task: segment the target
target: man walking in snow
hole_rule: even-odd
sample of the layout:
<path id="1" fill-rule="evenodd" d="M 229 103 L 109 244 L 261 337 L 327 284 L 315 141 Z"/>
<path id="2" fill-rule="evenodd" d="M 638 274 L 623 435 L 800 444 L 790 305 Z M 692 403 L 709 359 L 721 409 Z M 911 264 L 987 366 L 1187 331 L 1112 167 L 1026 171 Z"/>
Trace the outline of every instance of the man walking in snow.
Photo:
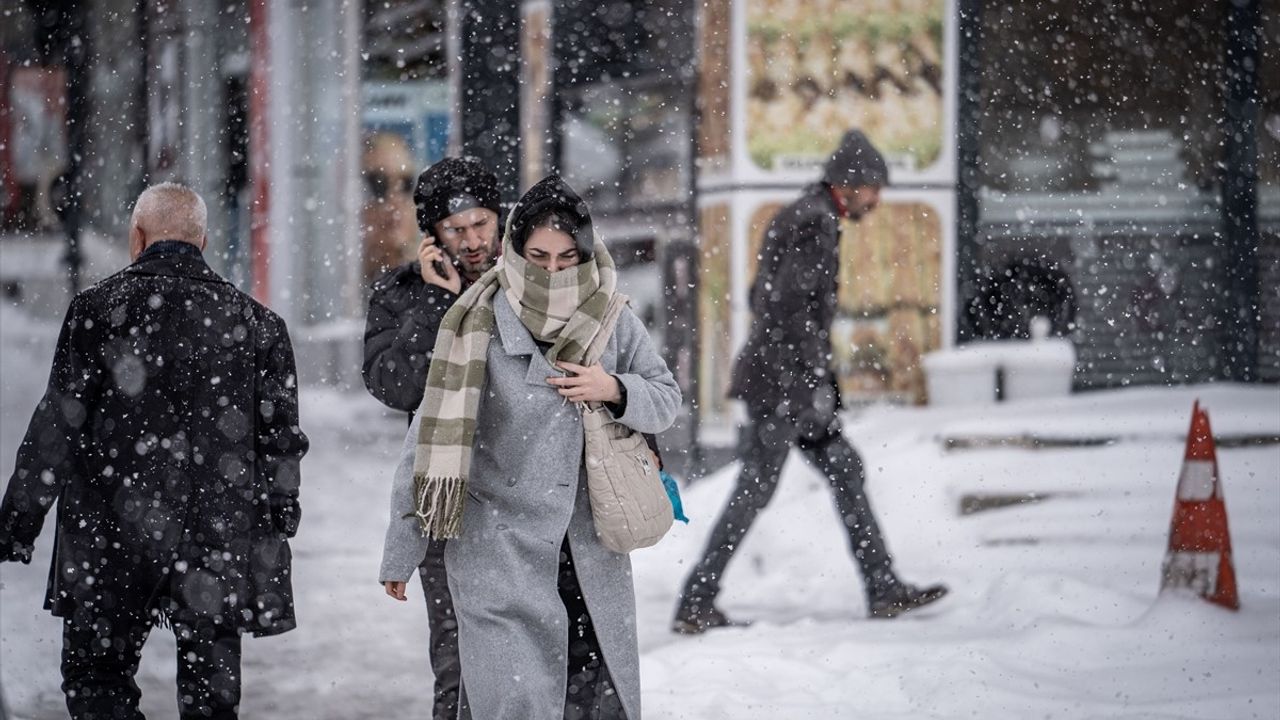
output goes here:
<path id="1" fill-rule="evenodd" d="M 283 320 L 210 270 L 201 254 L 207 243 L 205 203 L 193 190 L 168 182 L 144 190 L 134 207 L 129 234 L 131 266 L 73 297 L 59 336 L 47 389 L 32 418 L 0 508 L 0 560 L 29 561 L 46 514 L 57 503 L 54 551 L 45 605 L 65 622 L 61 669 L 71 718 L 141 718 L 135 675 L 144 643 L 153 625 L 171 625 L 177 640 L 177 679 L 181 718 L 236 718 L 241 686 L 240 635 L 275 635 L 295 627 L 288 541 L 299 527 L 299 463 L 309 444 L 298 424 L 297 386 L 292 346 Z"/>
<path id="2" fill-rule="evenodd" d="M 832 355 L 829 329 L 836 312 L 841 218 L 857 221 L 878 206 L 880 190 L 889 180 L 884 158 L 860 131 L 850 130 L 827 162 L 820 182 L 808 187 L 799 199 L 781 210 L 769 225 L 759 255 L 759 268 L 749 295 L 753 321 L 749 337 L 735 364 L 729 396 L 745 402 L 749 422 L 741 429 L 740 448 L 742 467 L 728 504 L 714 526 L 705 551 L 684 584 L 673 623 L 674 632 L 689 634 L 735 624 L 713 605 L 727 565 L 752 523 L 774 494 L 786 456 L 793 444 L 827 477 L 854 556 L 862 572 L 871 618 L 890 618 L 941 598 L 947 591 L 941 584 L 920 589 L 897 578 L 864 489 L 865 476 L 860 456 L 843 435 L 837 413 L 842 405 L 830 362 Z"/>
<path id="3" fill-rule="evenodd" d="M 410 419 L 421 401 L 437 332 L 443 317 L 459 295 L 493 265 L 499 252 L 500 200 L 496 176 L 474 159 L 445 158 L 420 174 L 414 194 L 418 224 L 423 234 L 416 260 L 390 270 L 374 283 L 369 305 L 364 344 L 364 381 L 371 394 L 389 407 L 410 413 Z M 456 718 L 460 678 L 456 619 L 444 567 L 444 541 L 431 541 L 419 571 L 429 615 L 430 642 L 429 655 L 435 678 L 434 719 Z"/>

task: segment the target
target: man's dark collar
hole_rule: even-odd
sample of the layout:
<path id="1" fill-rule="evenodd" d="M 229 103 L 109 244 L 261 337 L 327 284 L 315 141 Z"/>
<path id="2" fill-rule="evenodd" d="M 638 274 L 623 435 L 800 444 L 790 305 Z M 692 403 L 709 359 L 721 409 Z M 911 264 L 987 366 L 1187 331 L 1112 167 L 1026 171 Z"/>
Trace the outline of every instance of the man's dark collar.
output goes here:
<path id="1" fill-rule="evenodd" d="M 228 283 L 209 267 L 200 248 L 184 241 L 165 240 L 150 244 L 124 272 L 135 275 L 149 275 L 183 277 L 200 281 Z"/>
<path id="2" fill-rule="evenodd" d="M 190 243 L 179 240 L 161 240 L 153 243 L 145 248 L 138 258 L 139 261 L 153 257 L 168 255 L 183 255 L 191 257 L 202 257 L 201 249 Z"/>

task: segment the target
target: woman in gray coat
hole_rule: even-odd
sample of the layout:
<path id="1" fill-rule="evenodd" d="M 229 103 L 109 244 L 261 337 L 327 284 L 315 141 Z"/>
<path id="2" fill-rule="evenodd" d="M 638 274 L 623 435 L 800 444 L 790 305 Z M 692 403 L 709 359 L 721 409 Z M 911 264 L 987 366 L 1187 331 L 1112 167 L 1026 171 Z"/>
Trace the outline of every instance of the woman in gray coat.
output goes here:
<path id="1" fill-rule="evenodd" d="M 670 426 L 680 405 L 680 392 L 639 318 L 625 309 L 599 363 L 588 368 L 575 363 L 596 331 L 617 278 L 605 245 L 595 240 L 587 207 L 563 181 L 552 175 L 529 190 L 510 215 L 500 263 L 469 289 L 449 312 L 438 338 L 423 404 L 408 435 L 396 473 L 380 578 L 391 596 L 403 601 L 405 585 L 424 553 L 428 536 L 449 538 L 445 565 L 458 619 L 464 717 L 488 720 L 553 720 L 582 717 L 639 719 L 641 715 L 634 595 L 629 557 L 604 548 L 594 530 L 583 467 L 583 427 L 577 402 L 604 401 L 619 422 L 641 432 L 658 433 Z"/>

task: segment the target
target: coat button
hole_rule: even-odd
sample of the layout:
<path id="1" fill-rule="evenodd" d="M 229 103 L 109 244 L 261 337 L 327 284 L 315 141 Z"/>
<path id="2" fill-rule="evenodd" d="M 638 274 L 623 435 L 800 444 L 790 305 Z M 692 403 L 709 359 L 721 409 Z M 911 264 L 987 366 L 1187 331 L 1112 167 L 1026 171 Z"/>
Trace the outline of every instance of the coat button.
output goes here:
<path id="1" fill-rule="evenodd" d="M 514 478 L 510 478 L 506 481 L 506 485 L 509 487 L 513 487 L 517 484 L 517 480 Z"/>

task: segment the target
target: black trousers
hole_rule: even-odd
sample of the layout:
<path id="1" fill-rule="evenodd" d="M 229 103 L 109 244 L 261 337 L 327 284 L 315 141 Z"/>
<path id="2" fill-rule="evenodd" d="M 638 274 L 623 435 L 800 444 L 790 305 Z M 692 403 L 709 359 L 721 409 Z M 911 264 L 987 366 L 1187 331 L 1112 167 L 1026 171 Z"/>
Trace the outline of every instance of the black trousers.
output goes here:
<path id="1" fill-rule="evenodd" d="M 561 546 L 558 590 L 568 616 L 568 671 L 564 720 L 625 720 L 626 715 L 606 664 L 576 575 L 567 537 Z"/>
<path id="2" fill-rule="evenodd" d="M 458 644 L 458 628 L 451 594 L 447 582 L 444 558 L 445 540 L 431 540 L 425 559 L 418 569 L 427 606 L 429 627 L 429 658 L 435 681 L 432 717 L 436 720 L 454 720 L 458 714 L 461 671 Z"/>
<path id="3" fill-rule="evenodd" d="M 843 436 L 840 424 L 834 415 L 819 423 L 797 423 L 780 416 L 758 412 L 750 423 L 741 429 L 739 450 L 743 464 L 730 501 L 717 520 L 701 558 L 686 581 L 682 596 L 686 601 L 695 600 L 709 603 L 719 593 L 724 572 L 746 533 L 775 493 L 782 468 L 791 446 L 795 445 L 809 462 L 825 475 L 832 489 L 836 508 L 847 534 L 850 549 L 861 570 L 869 591 L 892 571 L 890 558 L 864 488 L 865 477 L 862 460 L 856 451 Z"/>
<path id="4" fill-rule="evenodd" d="M 140 691 L 134 679 L 139 664 L 142 647 L 153 626 L 153 617 L 145 611 L 95 609 L 64 620 L 63 646 L 61 668 L 68 712 L 74 720 L 136 720 L 144 717 L 138 708 Z M 235 720 L 241 692 L 241 637 L 236 629 L 204 620 L 181 620 L 175 617 L 173 624 L 177 648 L 177 690 L 180 719 L 211 718 L 217 720 Z"/>
<path id="5" fill-rule="evenodd" d="M 432 711 L 432 720 L 456 720 L 460 702 L 466 702 L 460 697 L 461 667 L 458 644 L 458 629 L 451 593 L 448 586 L 444 556 L 446 540 L 430 540 L 425 558 L 418 569 L 428 613 L 429 637 L 429 659 L 435 680 Z M 415 412 L 410 412 L 407 417 L 408 425 L 412 428 Z"/>

